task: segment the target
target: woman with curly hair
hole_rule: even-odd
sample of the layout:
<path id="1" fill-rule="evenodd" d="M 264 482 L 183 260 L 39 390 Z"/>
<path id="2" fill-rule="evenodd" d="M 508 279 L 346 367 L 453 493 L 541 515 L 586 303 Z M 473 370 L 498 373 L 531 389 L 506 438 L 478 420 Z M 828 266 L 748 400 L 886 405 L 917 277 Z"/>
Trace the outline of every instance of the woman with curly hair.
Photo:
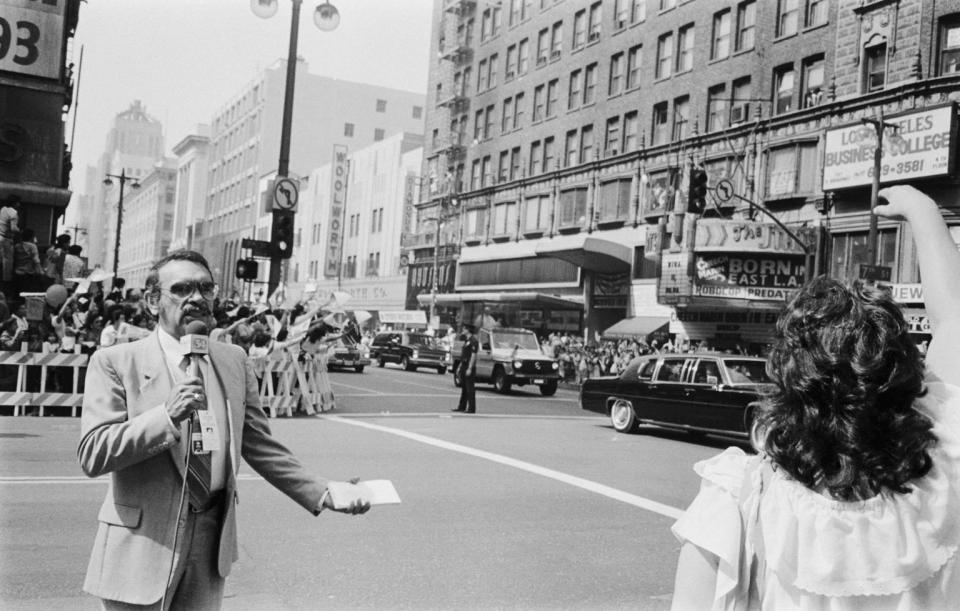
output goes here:
<path id="1" fill-rule="evenodd" d="M 734 447 L 694 467 L 703 480 L 699 494 L 672 530 L 682 544 L 673 601 L 673 609 L 897 609 L 960 609 L 960 567 L 956 557 L 960 539 L 960 391 L 956 352 L 960 342 L 960 254 L 933 200 L 910 186 L 895 186 L 880 192 L 886 203 L 874 209 L 879 216 L 908 222 L 916 241 L 926 307 L 935 331 L 924 365 L 900 309 L 885 290 L 857 284 L 850 287 L 823 276 L 808 283 L 790 303 L 778 321 L 767 369 L 774 384 L 757 418 L 752 441 L 759 454 L 751 457 Z"/>

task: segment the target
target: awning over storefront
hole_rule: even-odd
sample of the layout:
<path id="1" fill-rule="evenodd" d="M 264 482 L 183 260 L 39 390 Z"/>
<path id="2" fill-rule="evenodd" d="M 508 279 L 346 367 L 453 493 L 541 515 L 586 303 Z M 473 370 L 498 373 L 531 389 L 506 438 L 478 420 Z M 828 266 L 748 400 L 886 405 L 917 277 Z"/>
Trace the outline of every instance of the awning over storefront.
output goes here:
<path id="1" fill-rule="evenodd" d="M 652 334 L 659 332 L 665 335 L 669 332 L 669 317 L 642 317 L 636 317 L 626 318 L 618 322 L 604 331 L 601 336 L 608 339 L 645 339 Z"/>
<path id="2" fill-rule="evenodd" d="M 505 242 L 479 246 L 465 247 L 461 249 L 459 260 L 462 263 L 488 261 L 495 261 L 509 259 L 531 258 L 537 255 L 535 248 L 536 242 L 532 240 L 524 240 L 517 242 Z"/>
<path id="3" fill-rule="evenodd" d="M 632 263 L 633 251 L 630 247 L 615 241 L 589 234 L 580 233 L 575 235 L 560 236 L 538 241 L 535 248 L 537 256 L 549 256 L 567 261 L 589 271 L 602 272 L 616 272 L 629 270 Z"/>
<path id="4" fill-rule="evenodd" d="M 466 302 L 473 302 L 482 301 L 486 302 L 517 303 L 525 305 L 538 305 L 558 309 L 582 310 L 584 306 L 582 299 L 575 296 L 561 296 L 535 292 L 478 292 L 474 293 L 449 293 L 436 295 L 436 304 L 446 306 L 456 305 Z M 434 298 L 429 294 L 421 294 L 416 298 L 420 304 L 425 306 L 430 304 Z"/>

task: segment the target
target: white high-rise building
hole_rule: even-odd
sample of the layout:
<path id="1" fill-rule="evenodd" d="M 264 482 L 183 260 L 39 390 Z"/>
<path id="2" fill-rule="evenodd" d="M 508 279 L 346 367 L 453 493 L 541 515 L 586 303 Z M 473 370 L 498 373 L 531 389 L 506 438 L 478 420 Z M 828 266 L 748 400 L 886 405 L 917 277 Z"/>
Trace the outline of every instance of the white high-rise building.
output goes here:
<path id="1" fill-rule="evenodd" d="M 118 276 L 125 279 L 127 288 L 140 288 L 144 286 L 149 269 L 155 261 L 168 251 L 172 239 L 174 222 L 174 207 L 177 173 L 176 163 L 173 159 L 165 158 L 155 164 L 154 169 L 140 181 L 140 187 L 125 193 L 120 235 Z"/>
<path id="2" fill-rule="evenodd" d="M 187 248 L 201 250 L 201 242 L 206 211 L 206 190 L 209 159 L 209 126 L 200 124 L 194 133 L 183 138 L 173 149 L 173 153 L 176 157 L 177 178 L 175 207 L 173 221 L 173 232 L 170 245 L 171 250 Z"/>
<path id="3" fill-rule="evenodd" d="M 242 256 L 241 239 L 255 237 L 255 227 L 262 226 L 261 179 L 276 173 L 278 164 L 285 83 L 286 61 L 281 60 L 259 74 L 225 103 L 211 121 L 208 176 L 202 246 L 225 294 L 240 285 L 234 276 L 235 261 Z M 290 175 L 302 177 L 331 160 L 333 144 L 345 144 L 354 152 L 399 132 L 422 133 L 425 94 L 351 82 L 310 74 L 305 61 L 299 60 L 297 68 L 290 154 Z M 298 215 L 297 227 L 303 226 Z"/>

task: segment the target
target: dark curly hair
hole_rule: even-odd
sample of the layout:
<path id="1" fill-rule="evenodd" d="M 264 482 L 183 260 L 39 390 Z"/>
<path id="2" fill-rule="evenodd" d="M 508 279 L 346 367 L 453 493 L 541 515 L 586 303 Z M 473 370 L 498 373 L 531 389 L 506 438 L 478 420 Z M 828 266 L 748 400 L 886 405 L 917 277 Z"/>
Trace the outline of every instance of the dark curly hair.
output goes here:
<path id="1" fill-rule="evenodd" d="M 928 450 L 936 441 L 930 419 L 912 407 L 914 400 L 923 394 L 923 365 L 899 307 L 883 289 L 857 283 L 849 287 L 823 276 L 809 282 L 785 309 L 778 322 L 767 368 L 776 388 L 765 396 L 755 432 L 758 446 L 791 476 L 812 490 L 825 490 L 835 499 L 849 501 L 866 499 L 887 489 L 902 494 L 910 491 L 909 481 L 924 476 L 932 466 Z"/>

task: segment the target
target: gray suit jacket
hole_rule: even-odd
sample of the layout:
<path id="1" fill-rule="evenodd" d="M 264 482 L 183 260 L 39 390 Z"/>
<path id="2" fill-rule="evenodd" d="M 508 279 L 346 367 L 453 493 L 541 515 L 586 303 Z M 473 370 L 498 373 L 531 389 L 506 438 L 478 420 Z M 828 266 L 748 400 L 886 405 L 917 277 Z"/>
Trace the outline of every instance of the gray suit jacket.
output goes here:
<path id="1" fill-rule="evenodd" d="M 89 477 L 111 474 L 110 486 L 98 516 L 99 526 L 83 589 L 97 597 L 145 605 L 159 601 L 167 584 L 187 446 L 184 422 L 178 437 L 171 429 L 164 404 L 174 384 L 169 374 L 156 332 L 139 341 L 97 350 L 88 364 L 81 422 L 82 434 L 78 450 L 78 462 Z M 240 347 L 210 341 L 209 359 L 227 400 L 229 428 L 226 493 L 228 501 L 222 525 L 218 563 L 220 575 L 226 576 L 238 556 L 236 534 L 236 475 L 241 455 L 259 474 L 306 509 L 315 513 L 327 481 L 309 476 L 288 449 L 271 436 L 266 415 L 260 407 L 256 378 Z"/>

